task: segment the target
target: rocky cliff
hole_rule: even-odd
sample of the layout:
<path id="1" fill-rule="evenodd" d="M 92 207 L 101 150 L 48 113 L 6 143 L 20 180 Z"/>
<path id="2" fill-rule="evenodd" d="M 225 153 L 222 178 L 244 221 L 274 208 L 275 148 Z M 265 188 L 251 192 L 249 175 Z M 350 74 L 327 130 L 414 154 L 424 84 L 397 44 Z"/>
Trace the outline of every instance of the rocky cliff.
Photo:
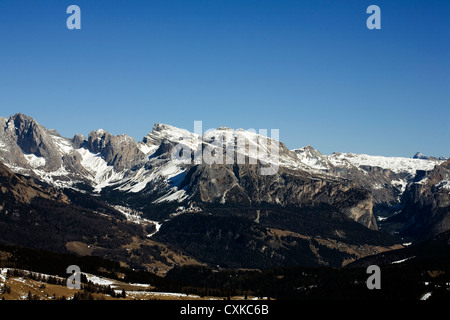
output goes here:
<path id="1" fill-rule="evenodd" d="M 0 118 L 0 160 L 15 172 L 32 176 L 55 186 L 90 189 L 102 196 L 105 190 L 110 196 L 109 201 L 119 201 L 131 206 L 138 202 L 147 207 L 155 203 L 182 203 L 192 200 L 208 203 L 255 205 L 266 203 L 283 207 L 305 207 L 325 204 L 334 207 L 351 219 L 371 229 L 378 229 L 373 211 L 380 206 L 391 207 L 398 206 L 407 187 L 416 177 L 418 171 L 430 172 L 442 160 L 434 159 L 411 159 L 335 153 L 327 156 L 311 147 L 289 150 L 282 142 L 257 133 L 240 129 L 220 128 L 199 134 L 164 124 L 155 124 L 151 132 L 139 142 L 124 134 L 116 136 L 102 130 L 92 131 L 87 138 L 79 134 L 70 139 L 62 137 L 54 130 L 48 130 L 26 115 L 17 114 L 9 118 Z M 183 161 L 178 161 L 177 156 L 186 155 Z"/>
<path id="2" fill-rule="evenodd" d="M 445 231 L 450 230 L 450 160 L 446 161 L 429 172 L 421 172 L 414 183 L 410 184 L 406 190 L 402 201 L 404 208 L 398 215 L 391 220 L 395 221 L 402 221 L 406 225 L 400 229 L 401 233 L 406 235 L 423 238 L 431 237 Z"/>

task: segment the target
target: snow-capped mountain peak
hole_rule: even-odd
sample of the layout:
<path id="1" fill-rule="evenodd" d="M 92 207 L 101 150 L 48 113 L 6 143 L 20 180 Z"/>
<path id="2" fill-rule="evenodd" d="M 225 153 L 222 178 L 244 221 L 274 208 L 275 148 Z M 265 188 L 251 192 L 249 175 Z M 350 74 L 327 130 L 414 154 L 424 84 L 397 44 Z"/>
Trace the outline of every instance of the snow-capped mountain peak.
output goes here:
<path id="1" fill-rule="evenodd" d="M 310 146 L 306 146 L 298 149 L 294 149 L 293 151 L 297 156 L 302 163 L 315 169 L 326 171 L 330 169 L 331 164 L 327 156 Z"/>
<path id="2" fill-rule="evenodd" d="M 102 129 L 92 131 L 87 138 L 81 135 L 75 135 L 73 139 L 64 138 L 55 131 L 44 128 L 33 119 L 22 114 L 18 114 L 9 118 L 0 118 L 0 160 L 16 172 L 34 176 L 56 186 L 72 187 L 81 182 L 89 185 L 99 192 L 106 187 L 112 187 L 119 191 L 135 193 L 148 189 L 157 194 L 156 201 L 170 201 L 184 199 L 188 196 L 182 182 L 189 169 L 204 162 L 196 162 L 199 150 L 201 157 L 208 153 L 218 157 L 220 163 L 225 165 L 232 164 L 238 165 L 263 163 L 286 169 L 297 174 L 336 181 L 340 179 L 353 180 L 363 188 L 368 188 L 374 191 L 375 201 L 397 201 L 398 196 L 413 179 L 419 170 L 426 171 L 431 170 L 442 161 L 435 158 L 418 159 L 414 158 L 387 157 L 348 153 L 336 153 L 326 155 L 310 146 L 290 150 L 270 132 L 235 129 L 224 127 L 197 132 L 193 132 L 165 124 L 155 124 L 151 132 L 138 142 L 125 134 L 115 136 Z M 187 146 L 192 153 L 192 162 L 182 163 L 175 161 L 172 152 L 177 145 Z"/>
<path id="3" fill-rule="evenodd" d="M 448 159 L 442 156 L 437 157 L 427 156 L 420 152 L 418 152 L 411 158 L 415 159 L 432 160 L 437 160 L 444 161 Z"/>
<path id="4" fill-rule="evenodd" d="M 144 137 L 142 142 L 146 145 L 150 146 L 153 145 L 160 145 L 163 140 L 167 140 L 171 142 L 178 143 L 182 142 L 189 143 L 187 142 L 197 141 L 200 136 L 187 130 L 178 128 L 170 125 L 164 124 L 155 124 L 151 132 Z"/>

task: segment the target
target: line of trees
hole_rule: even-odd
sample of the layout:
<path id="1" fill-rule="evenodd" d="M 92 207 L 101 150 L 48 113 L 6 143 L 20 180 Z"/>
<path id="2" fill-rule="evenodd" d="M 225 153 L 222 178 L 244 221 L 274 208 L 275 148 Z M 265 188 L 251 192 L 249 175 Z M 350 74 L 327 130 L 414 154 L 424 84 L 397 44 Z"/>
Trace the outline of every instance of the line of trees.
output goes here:
<path id="1" fill-rule="evenodd" d="M 126 291 L 124 290 L 118 293 L 109 285 L 100 285 L 88 280 L 85 274 L 81 274 L 81 291 L 75 292 L 72 300 L 94 300 L 93 294 L 103 294 L 108 295 L 114 298 L 126 298 Z M 6 278 L 15 277 L 20 277 L 55 285 L 66 286 L 67 282 L 67 278 L 58 277 L 50 275 L 44 275 L 42 274 L 19 269 L 8 269 L 6 273 Z M 11 287 L 6 285 L 0 287 L 0 294 L 5 293 L 11 293 Z M 27 296 L 28 300 L 37 300 L 38 296 L 33 294 L 29 291 Z M 60 299 L 66 299 L 64 296 Z"/>

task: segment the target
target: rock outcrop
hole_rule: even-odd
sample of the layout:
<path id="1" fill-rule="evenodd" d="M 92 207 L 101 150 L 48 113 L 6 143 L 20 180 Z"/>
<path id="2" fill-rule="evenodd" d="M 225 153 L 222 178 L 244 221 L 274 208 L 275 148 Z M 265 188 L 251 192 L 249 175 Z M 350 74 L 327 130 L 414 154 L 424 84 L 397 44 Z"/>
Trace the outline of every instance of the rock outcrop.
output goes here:
<path id="1" fill-rule="evenodd" d="M 185 183 L 189 193 L 199 198 L 201 202 L 241 205 L 243 206 L 265 204 L 270 204 L 288 207 L 312 207 L 326 204 L 336 207 L 349 218 L 358 222 L 371 229 L 377 230 L 377 223 L 373 213 L 373 199 L 370 193 L 349 180 L 339 179 L 332 179 L 321 176 L 313 176 L 305 172 L 288 170 L 282 167 L 275 175 L 260 176 L 260 165 L 209 165 L 202 164 L 193 167 L 186 175 Z"/>
<path id="2" fill-rule="evenodd" d="M 423 238 L 431 237 L 445 231 L 450 230 L 450 159 L 428 172 L 421 172 L 414 183 L 410 184 L 406 190 L 402 201 L 403 209 L 400 214 L 392 219 L 395 221 L 401 221 L 405 222 L 405 226 L 401 228 L 401 234 Z"/>
<path id="3" fill-rule="evenodd" d="M 35 177 L 55 186 L 66 187 L 76 187 L 82 184 L 98 193 L 107 188 L 123 195 L 132 203 L 135 196 L 126 194 L 137 194 L 140 203 L 183 202 L 194 198 L 205 203 L 254 204 L 266 203 L 286 207 L 316 206 L 326 204 L 338 209 L 349 218 L 358 222 L 371 229 L 378 229 L 373 210 L 380 206 L 390 207 L 399 205 L 405 188 L 416 178 L 418 168 L 429 172 L 441 160 L 376 157 L 364 155 L 334 153 L 327 156 L 309 146 L 291 151 L 279 140 L 241 129 L 220 128 L 199 134 L 164 124 L 155 124 L 152 131 L 139 142 L 124 134 L 115 136 L 104 130 L 92 131 L 87 138 L 77 133 L 72 139 L 63 138 L 55 130 L 48 130 L 26 115 L 17 114 L 8 118 L 0 118 L 0 160 L 15 172 Z M 187 151 L 187 161 L 181 162 L 174 158 L 181 155 Z"/>
<path id="4" fill-rule="evenodd" d="M 138 163 L 144 158 L 144 153 L 139 148 L 134 139 L 124 134 L 115 136 L 101 129 L 96 131 L 91 132 L 86 143 L 88 150 L 95 154 L 100 153 L 107 164 L 114 167 L 118 171 L 122 171 L 126 169 L 130 169 Z"/>

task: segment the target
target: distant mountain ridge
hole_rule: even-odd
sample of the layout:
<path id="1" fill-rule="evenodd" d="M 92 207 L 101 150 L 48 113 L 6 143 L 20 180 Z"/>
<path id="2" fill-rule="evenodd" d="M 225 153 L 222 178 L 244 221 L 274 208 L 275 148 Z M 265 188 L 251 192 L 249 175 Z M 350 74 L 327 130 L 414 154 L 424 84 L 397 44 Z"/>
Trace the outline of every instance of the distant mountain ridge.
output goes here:
<path id="1" fill-rule="evenodd" d="M 78 191 L 90 192 L 112 203 L 144 212 L 154 212 L 153 207 L 165 204 L 176 206 L 192 207 L 201 204 L 252 208 L 249 218 L 256 219 L 261 209 L 268 205 L 284 208 L 310 208 L 328 205 L 348 218 L 374 230 L 379 229 L 379 223 L 407 208 L 405 200 L 406 194 L 420 177 L 427 175 L 446 161 L 417 154 L 411 158 L 375 156 L 336 152 L 327 156 L 310 146 L 290 150 L 281 142 L 242 129 L 220 128 L 208 131 L 201 135 L 165 124 L 155 124 L 151 132 L 138 142 L 125 134 L 115 136 L 102 129 L 94 130 L 86 137 L 78 134 L 71 138 L 64 138 L 55 131 L 47 129 L 30 117 L 19 113 L 8 118 L 0 118 L 0 160 L 16 173 L 27 175 L 59 188 L 71 188 Z M 269 146 L 277 142 L 277 158 L 258 159 L 258 151 L 270 154 Z M 198 155 L 204 155 L 206 151 L 223 162 L 207 163 L 197 161 Z M 187 161 L 178 161 L 173 155 L 180 155 L 180 146 L 189 151 Z M 261 175 L 261 170 L 271 165 L 278 169 L 274 175 Z M 235 159 L 246 159 L 242 164 Z M 235 160 L 227 162 L 229 156 Z M 447 179 L 442 177 L 442 185 Z M 245 141 L 244 146 L 238 141 Z"/>
<path id="2" fill-rule="evenodd" d="M 345 153 L 336 152 L 330 155 L 325 155 L 311 147 L 306 147 L 293 150 L 297 155 L 301 162 L 316 170 L 355 181 L 361 187 L 370 191 L 374 198 L 374 204 L 384 206 L 394 206 L 401 202 L 401 196 L 406 189 L 407 185 L 413 182 L 418 171 L 431 171 L 437 165 L 444 161 L 433 158 L 412 158 L 394 157 L 374 156 L 361 154 Z"/>
<path id="3" fill-rule="evenodd" d="M 416 159 L 429 159 L 442 160 L 444 161 L 448 159 L 443 156 L 436 157 L 428 156 L 425 155 L 420 152 L 418 152 L 411 158 Z"/>
<path id="4" fill-rule="evenodd" d="M 107 187 L 112 187 L 123 192 L 139 193 L 152 187 L 154 196 L 160 195 L 153 201 L 183 201 L 193 196 L 192 192 L 197 192 L 204 201 L 227 201 L 227 195 L 248 201 L 264 201 L 289 204 L 296 200 L 283 200 L 278 197 L 268 198 L 270 193 L 263 191 L 264 196 L 249 195 L 242 180 L 235 175 L 236 169 L 253 168 L 245 165 L 232 166 L 220 165 L 208 175 L 221 173 L 223 177 L 229 175 L 229 183 L 218 185 L 217 194 L 211 194 L 211 189 L 207 191 L 184 179 L 190 171 L 189 177 L 193 177 L 191 169 L 199 172 L 200 167 L 195 167 L 194 158 L 191 164 L 180 164 L 171 159 L 173 148 L 180 144 L 188 147 L 193 153 L 204 150 L 221 137 L 227 143 L 235 143 L 238 138 L 257 143 L 254 148 L 236 149 L 236 155 L 243 152 L 248 162 L 251 157 L 256 157 L 250 153 L 260 147 L 259 135 L 228 128 L 222 128 L 206 132 L 203 136 L 165 124 L 155 124 L 152 131 L 139 142 L 124 134 L 115 136 L 101 129 L 91 132 L 87 138 L 78 134 L 71 139 L 64 138 L 55 131 L 44 128 L 32 118 L 19 113 L 9 118 L 0 118 L 0 160 L 16 172 L 33 176 L 56 186 L 73 187 L 79 184 L 86 184 L 98 192 Z M 430 171 L 442 161 L 434 158 L 414 157 L 412 159 L 337 153 L 327 156 L 309 146 L 299 149 L 289 150 L 280 142 L 278 162 L 280 172 L 295 172 L 294 176 L 313 177 L 329 183 L 348 184 L 351 180 L 361 188 L 371 192 L 374 206 L 379 204 L 391 206 L 400 202 L 400 197 L 418 170 Z M 202 166 L 204 171 L 209 166 Z M 260 179 L 254 176 L 255 181 Z"/>
<path id="5" fill-rule="evenodd" d="M 98 209 L 103 218 L 110 215 L 133 224 L 144 244 L 149 236 L 158 249 L 142 248 L 143 252 L 149 250 L 159 259 L 165 245 L 171 245 L 189 255 L 189 259 L 212 263 L 227 263 L 216 254 L 226 254 L 232 267 L 278 266 L 284 263 L 339 266 L 372 252 L 387 250 L 401 241 L 385 232 L 402 231 L 405 236 L 418 238 L 417 230 L 429 235 L 450 229 L 447 184 L 448 174 L 446 161 L 428 157 L 403 158 L 344 153 L 323 154 L 310 146 L 290 150 L 281 142 L 252 132 L 222 127 L 199 134 L 165 124 L 155 124 L 151 132 L 138 142 L 124 134 L 116 136 L 102 129 L 94 130 L 86 137 L 78 134 L 71 138 L 64 138 L 55 131 L 45 128 L 32 118 L 21 113 L 7 118 L 0 118 L 0 162 L 19 177 L 31 177 L 25 184 L 35 181 L 54 188 L 51 198 L 38 188 L 37 198 L 46 198 L 50 201 L 66 201 L 62 206 L 76 215 L 72 205 L 88 208 L 93 220 Z M 86 252 L 95 242 L 66 241 L 70 248 Z M 133 260 L 133 255 L 125 255 L 122 248 L 111 246 L 106 253 Z M 271 175 L 261 174 L 267 168 L 276 169 Z M 6 192 L 12 185 L 5 182 L 2 188 Z M 122 242 L 132 235 L 124 231 Z M 243 255 L 254 258 L 245 260 L 239 259 Z M 3 169 L 5 178 L 12 175 Z M 260 154 L 277 156 L 261 158 Z M 207 155 L 213 162 L 205 161 Z"/>
<path id="6" fill-rule="evenodd" d="M 16 172 L 33 176 L 53 185 L 63 187 L 75 187 L 84 183 L 99 193 L 107 186 L 124 193 L 136 193 L 145 192 L 156 202 L 184 201 L 188 199 L 198 198 L 205 202 L 234 202 L 245 201 L 253 203 L 267 202 L 288 205 L 314 204 L 320 202 L 335 203 L 338 189 L 344 193 L 352 192 L 352 182 L 326 173 L 310 172 L 309 167 L 299 161 L 295 153 L 289 150 L 281 142 L 276 165 L 281 169 L 272 177 L 260 177 L 256 167 L 260 172 L 265 165 L 258 159 L 254 160 L 255 165 L 249 165 L 252 158 L 256 157 L 253 152 L 264 147 L 261 136 L 246 131 L 223 128 L 207 132 L 201 137 L 185 130 L 162 124 L 156 124 L 151 132 L 140 143 L 126 135 L 114 136 L 103 130 L 92 131 L 87 138 L 77 134 L 73 139 L 62 138 L 56 131 L 44 128 L 33 119 L 22 114 L 17 114 L 7 119 L 2 117 L 0 124 L 3 128 L 0 133 L 0 140 L 3 146 L 0 150 L 0 160 Z M 228 136 L 227 143 L 235 144 L 238 139 L 247 139 L 254 147 L 235 149 L 236 159 L 241 153 L 247 162 L 242 164 L 211 164 L 181 163 L 173 160 L 172 153 L 177 144 L 187 145 L 194 152 L 203 151 L 207 148 L 215 148 L 214 152 L 225 152 L 215 146 L 214 141 Z M 376 223 L 372 216 L 371 204 L 360 206 L 356 203 L 342 205 L 336 203 L 349 216 L 362 221 L 369 226 L 376 228 Z M 286 181 L 280 183 L 276 190 L 271 191 L 264 189 L 284 175 L 298 180 L 291 192 L 284 192 Z M 202 187 L 202 181 L 208 181 L 208 186 Z M 371 201 L 369 193 L 363 197 Z M 308 189 L 300 186 L 310 185 Z M 268 183 L 261 183 L 266 178 Z"/>

